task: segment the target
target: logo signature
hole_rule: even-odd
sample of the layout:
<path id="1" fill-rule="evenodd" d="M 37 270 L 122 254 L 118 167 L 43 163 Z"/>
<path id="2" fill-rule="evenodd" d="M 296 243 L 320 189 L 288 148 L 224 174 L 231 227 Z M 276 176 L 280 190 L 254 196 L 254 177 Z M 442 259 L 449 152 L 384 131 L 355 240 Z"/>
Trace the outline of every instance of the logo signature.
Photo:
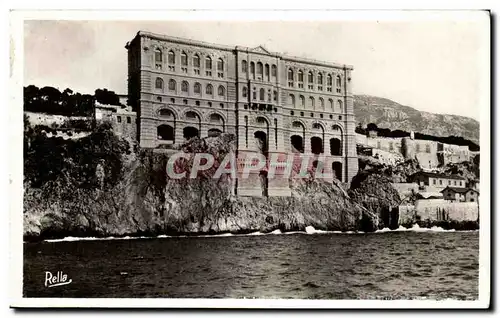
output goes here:
<path id="1" fill-rule="evenodd" d="M 45 274 L 45 287 L 49 287 L 48 288 L 66 285 L 71 283 L 73 279 L 68 279 L 68 275 L 63 273 L 62 271 L 57 271 L 55 275 L 54 275 L 50 272 L 46 271 Z"/>

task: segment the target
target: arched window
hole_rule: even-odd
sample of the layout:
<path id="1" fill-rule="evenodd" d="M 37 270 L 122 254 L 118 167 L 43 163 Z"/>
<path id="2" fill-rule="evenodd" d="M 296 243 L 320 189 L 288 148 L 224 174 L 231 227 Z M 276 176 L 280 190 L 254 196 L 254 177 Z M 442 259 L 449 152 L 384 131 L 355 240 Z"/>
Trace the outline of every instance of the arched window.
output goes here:
<path id="1" fill-rule="evenodd" d="M 313 79 L 314 77 L 312 72 L 309 72 L 308 75 L 308 89 L 312 89 L 314 88 L 313 83 Z"/>
<path id="2" fill-rule="evenodd" d="M 294 73 L 292 69 L 288 69 L 288 87 L 293 87 L 294 85 Z"/>
<path id="3" fill-rule="evenodd" d="M 288 97 L 288 104 L 293 107 L 295 107 L 295 96 L 292 94 L 291 93 Z"/>
<path id="4" fill-rule="evenodd" d="M 324 110 L 324 100 L 323 98 L 319 98 L 319 105 L 321 110 Z"/>
<path id="5" fill-rule="evenodd" d="M 263 64 L 260 62 L 258 62 L 257 65 L 257 74 L 258 78 L 260 75 L 260 78 L 262 78 L 263 72 Z"/>
<path id="6" fill-rule="evenodd" d="M 223 124 L 223 119 L 219 114 L 215 114 L 215 113 L 210 115 L 210 119 L 209 119 L 211 123 L 216 123 Z"/>
<path id="7" fill-rule="evenodd" d="M 277 101 L 277 92 L 275 89 L 273 92 L 273 100 L 276 101 Z"/>
<path id="8" fill-rule="evenodd" d="M 305 100 L 304 96 L 300 95 L 299 97 L 300 101 L 300 106 L 301 108 L 305 108 Z"/>
<path id="9" fill-rule="evenodd" d="M 319 73 L 317 77 L 317 80 L 318 90 L 321 91 L 323 90 L 323 77 L 322 73 Z"/>
<path id="10" fill-rule="evenodd" d="M 314 97 L 310 96 L 312 97 L 309 97 L 309 107 L 312 109 L 314 109 L 315 105 L 315 101 Z"/>
<path id="11" fill-rule="evenodd" d="M 343 181 L 342 178 L 342 163 L 338 162 L 333 162 L 332 165 L 332 170 L 334 171 L 335 175 L 338 180 Z"/>
<path id="12" fill-rule="evenodd" d="M 193 57 L 193 67 L 196 68 L 200 68 L 200 58 L 198 54 L 195 54 Z"/>
<path id="13" fill-rule="evenodd" d="M 221 57 L 217 61 L 217 74 L 218 78 L 223 78 L 224 76 L 224 62 Z"/>
<path id="14" fill-rule="evenodd" d="M 265 80 L 268 81 L 270 80 L 270 68 L 268 64 L 265 64 Z"/>
<path id="15" fill-rule="evenodd" d="M 330 111 L 335 111 L 333 101 L 332 99 L 329 99 L 329 105 Z"/>
<path id="16" fill-rule="evenodd" d="M 304 83 L 303 73 L 300 69 L 298 72 L 298 86 L 299 88 L 303 88 L 303 81 Z"/>
<path id="17" fill-rule="evenodd" d="M 253 88 L 252 99 L 254 100 L 258 99 L 257 98 L 256 88 L 255 87 Z"/>
<path id="18" fill-rule="evenodd" d="M 255 64 L 256 63 L 252 62 L 250 64 L 250 70 L 251 76 L 254 80 L 255 78 Z"/>
<path id="19" fill-rule="evenodd" d="M 332 92 L 332 84 L 333 86 L 332 78 L 331 74 L 328 74 L 327 77 L 327 90 L 328 92 Z"/>
<path id="20" fill-rule="evenodd" d="M 338 107 L 338 111 L 342 113 L 343 111 L 343 104 L 341 100 L 339 100 L 337 101 Z"/>
<path id="21" fill-rule="evenodd" d="M 176 81 L 174 79 L 170 79 L 168 85 L 169 92 L 170 91 L 176 91 Z"/>
<path id="22" fill-rule="evenodd" d="M 337 138 L 331 138 L 330 141 L 330 154 L 333 155 L 339 156 L 342 155 L 342 151 L 341 140 Z"/>
<path id="23" fill-rule="evenodd" d="M 168 53 L 168 64 L 174 65 L 175 63 L 175 54 L 171 49 Z"/>
<path id="24" fill-rule="evenodd" d="M 248 64 L 246 60 L 242 60 L 242 71 L 243 73 L 247 73 L 248 69 Z"/>
<path id="25" fill-rule="evenodd" d="M 197 83 L 194 84 L 194 93 L 197 94 L 201 94 L 201 84 L 197 82 Z"/>
<path id="26" fill-rule="evenodd" d="M 304 151 L 303 139 L 301 136 L 297 135 L 292 135 L 290 139 L 291 144 L 292 148 L 292 152 L 298 152 L 303 153 Z"/>
<path id="27" fill-rule="evenodd" d="M 163 81 L 162 79 L 158 77 L 157 79 L 156 77 L 155 83 L 155 87 L 156 89 L 160 89 L 163 90 Z"/>
<path id="28" fill-rule="evenodd" d="M 162 140 L 170 141 L 174 141 L 174 129 L 172 126 L 163 124 L 157 127 L 157 139 Z"/>
<path id="29" fill-rule="evenodd" d="M 187 67 L 188 63 L 188 57 L 186 53 L 184 52 L 182 52 L 181 55 L 181 66 L 183 66 Z"/>
<path id="30" fill-rule="evenodd" d="M 311 147 L 311 152 L 314 154 L 319 154 L 323 153 L 323 142 L 322 138 L 315 136 L 310 139 Z"/>
<path id="31" fill-rule="evenodd" d="M 224 72 L 224 61 L 221 59 L 223 58 L 219 58 L 217 62 L 217 70 L 222 72 L 223 70 Z"/>
<path id="32" fill-rule="evenodd" d="M 155 55 L 154 53 L 155 59 L 155 68 L 157 69 L 161 69 L 162 67 L 162 51 L 158 48 L 155 49 Z"/>
<path id="33" fill-rule="evenodd" d="M 187 81 L 183 81 L 181 84 L 181 91 L 184 92 L 188 92 L 189 90 L 189 85 Z"/>
<path id="34" fill-rule="evenodd" d="M 336 92 L 339 93 L 341 92 L 342 86 L 341 77 L 338 75 L 336 78 Z"/>
<path id="35" fill-rule="evenodd" d="M 212 70 L 212 60 L 210 56 L 207 56 L 205 60 L 205 66 L 206 70 Z"/>
<path id="36" fill-rule="evenodd" d="M 218 95 L 221 96 L 225 96 L 225 90 L 224 85 L 223 87 L 222 85 L 218 87 Z"/>
<path id="37" fill-rule="evenodd" d="M 271 68 L 271 76 L 273 79 L 277 77 L 277 66 L 273 64 Z"/>
<path id="38" fill-rule="evenodd" d="M 206 87 L 206 94 L 212 96 L 213 94 L 213 86 L 210 84 L 209 83 Z"/>
<path id="39" fill-rule="evenodd" d="M 245 85 L 242 89 L 242 97 L 246 98 L 248 95 L 248 90 L 246 86 Z"/>
<path id="40" fill-rule="evenodd" d="M 172 112 L 168 109 L 162 108 L 164 109 L 160 109 L 159 112 L 158 111 L 160 117 L 171 118 L 173 116 Z"/>
<path id="41" fill-rule="evenodd" d="M 260 100 L 264 101 L 265 99 L 265 90 L 262 88 L 261 87 L 259 95 L 260 99 Z"/>
<path id="42" fill-rule="evenodd" d="M 155 62 L 160 62 L 161 64 L 162 60 L 162 51 L 158 48 L 156 48 L 155 51 Z"/>

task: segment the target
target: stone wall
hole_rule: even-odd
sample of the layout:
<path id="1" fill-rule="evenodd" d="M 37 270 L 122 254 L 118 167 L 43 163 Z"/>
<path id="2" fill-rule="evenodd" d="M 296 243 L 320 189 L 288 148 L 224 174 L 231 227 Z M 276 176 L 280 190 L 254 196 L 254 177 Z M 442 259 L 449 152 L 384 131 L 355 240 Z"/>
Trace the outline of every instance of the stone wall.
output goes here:
<path id="1" fill-rule="evenodd" d="M 401 155 L 406 159 L 417 159 L 421 167 L 427 169 L 432 169 L 437 168 L 440 164 L 457 163 L 469 160 L 476 153 L 469 151 L 468 147 L 464 146 L 445 144 L 434 141 L 427 140 L 413 139 L 408 137 L 400 138 L 394 138 L 375 136 L 368 137 L 361 134 L 355 134 L 356 145 L 357 144 L 373 148 L 373 154 L 379 153 L 382 157 L 386 158 L 393 157 L 386 154 L 389 153 Z"/>
<path id="2" fill-rule="evenodd" d="M 399 224 L 407 224 L 416 222 L 417 220 L 426 221 L 477 221 L 479 216 L 479 206 L 477 202 L 451 202 L 441 199 L 433 199 L 429 200 L 417 200 L 415 205 L 403 205 L 399 206 Z"/>

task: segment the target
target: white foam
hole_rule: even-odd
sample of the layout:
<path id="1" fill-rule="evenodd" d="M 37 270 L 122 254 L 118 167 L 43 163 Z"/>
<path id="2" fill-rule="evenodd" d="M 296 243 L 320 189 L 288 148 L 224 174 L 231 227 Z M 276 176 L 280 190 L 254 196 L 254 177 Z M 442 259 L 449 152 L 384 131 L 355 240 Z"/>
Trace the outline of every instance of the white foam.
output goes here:
<path id="1" fill-rule="evenodd" d="M 113 236 L 101 238 L 95 237 L 67 237 L 60 239 L 46 239 L 45 242 L 61 242 L 84 241 L 111 240 L 130 240 L 139 239 L 170 238 L 188 238 L 205 237 L 209 238 L 216 237 L 256 236 L 269 235 L 281 235 L 304 234 L 314 235 L 315 234 L 349 234 L 347 235 L 366 234 L 362 231 L 355 232 L 353 231 L 348 231 L 344 232 L 340 231 L 331 231 L 317 230 L 312 226 L 307 226 L 304 231 L 297 231 L 283 232 L 278 229 L 268 233 L 263 233 L 259 231 L 246 234 L 238 234 L 226 233 L 211 235 L 177 235 L 173 236 L 165 235 L 159 235 L 155 237 L 144 237 L 146 236 L 134 237 L 127 236 L 123 237 L 113 237 Z M 392 230 L 386 227 L 372 233 L 404 232 L 478 232 L 478 230 L 461 231 L 457 231 L 454 229 L 446 230 L 440 227 L 434 226 L 430 228 L 420 228 L 418 224 L 414 224 L 411 228 L 406 228 L 400 225 L 397 229 Z"/>
<path id="2" fill-rule="evenodd" d="M 390 229 L 386 227 L 380 230 L 376 230 L 375 233 L 397 232 L 458 232 L 454 229 L 446 230 L 441 227 L 433 226 L 430 228 L 422 228 L 417 224 L 412 224 L 414 225 L 410 228 L 406 228 L 401 225 L 396 229 L 394 230 L 390 230 Z"/>
<path id="3" fill-rule="evenodd" d="M 266 234 L 258 231 L 257 232 L 253 232 L 248 234 L 250 236 L 257 236 L 264 235 Z"/>
<path id="4" fill-rule="evenodd" d="M 376 230 L 375 233 L 381 233 L 390 232 L 392 231 L 388 228 L 386 227 L 379 230 Z"/>
<path id="5" fill-rule="evenodd" d="M 305 229 L 306 233 L 309 234 L 313 234 L 317 231 L 316 230 L 313 226 L 307 226 Z"/>

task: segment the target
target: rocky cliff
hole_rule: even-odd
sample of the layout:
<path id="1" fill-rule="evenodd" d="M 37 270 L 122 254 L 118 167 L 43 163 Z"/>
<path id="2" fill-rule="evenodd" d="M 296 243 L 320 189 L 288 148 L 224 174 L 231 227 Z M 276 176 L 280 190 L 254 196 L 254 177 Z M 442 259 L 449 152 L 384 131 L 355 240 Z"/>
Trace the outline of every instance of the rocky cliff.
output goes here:
<path id="1" fill-rule="evenodd" d="M 354 95 L 354 110 L 356 121 L 364 127 L 370 123 L 374 123 L 380 128 L 387 128 L 393 130 L 413 131 L 436 136 L 445 137 L 452 135 L 465 138 L 478 143 L 479 139 L 479 122 L 473 119 L 467 117 L 452 115 L 436 114 L 427 112 L 419 111 L 413 108 L 399 104 L 391 100 L 384 98 L 367 95 Z"/>
<path id="2" fill-rule="evenodd" d="M 232 194 L 232 182 L 227 174 L 217 179 L 212 178 L 214 170 L 208 170 L 194 179 L 183 179 L 177 180 L 168 178 L 165 168 L 169 156 L 165 153 L 155 153 L 151 151 L 129 152 L 115 146 L 122 142 L 108 131 L 100 131 L 101 136 L 93 140 L 91 149 L 82 150 L 77 154 L 68 153 L 58 148 L 77 149 L 83 145 L 71 146 L 75 141 L 64 141 L 62 145 L 51 145 L 53 152 L 60 155 L 50 161 L 60 163 L 59 170 L 50 175 L 50 180 L 40 180 L 31 175 L 26 176 L 24 202 L 24 239 L 41 239 L 51 237 L 78 236 L 102 236 L 217 233 L 229 232 L 242 233 L 257 231 L 267 232 L 277 229 L 284 231 L 303 230 L 308 226 L 326 230 L 375 230 L 378 226 L 378 216 L 351 198 L 338 182 L 331 184 L 312 179 L 296 180 L 291 183 L 293 196 L 261 198 L 238 197 Z M 234 136 L 223 135 L 217 138 L 193 139 L 179 150 L 189 153 L 203 152 L 211 153 L 218 159 L 235 150 Z M 30 144 L 25 163 L 36 165 L 27 172 L 36 174 L 39 163 L 35 159 L 41 156 L 33 147 L 47 150 L 46 141 L 37 137 Z M 184 161 L 181 168 L 189 170 L 190 162 Z M 86 144 L 85 137 L 79 143 Z M 36 186 L 30 179 L 37 181 Z M 121 164 L 116 163 L 118 157 Z"/>

